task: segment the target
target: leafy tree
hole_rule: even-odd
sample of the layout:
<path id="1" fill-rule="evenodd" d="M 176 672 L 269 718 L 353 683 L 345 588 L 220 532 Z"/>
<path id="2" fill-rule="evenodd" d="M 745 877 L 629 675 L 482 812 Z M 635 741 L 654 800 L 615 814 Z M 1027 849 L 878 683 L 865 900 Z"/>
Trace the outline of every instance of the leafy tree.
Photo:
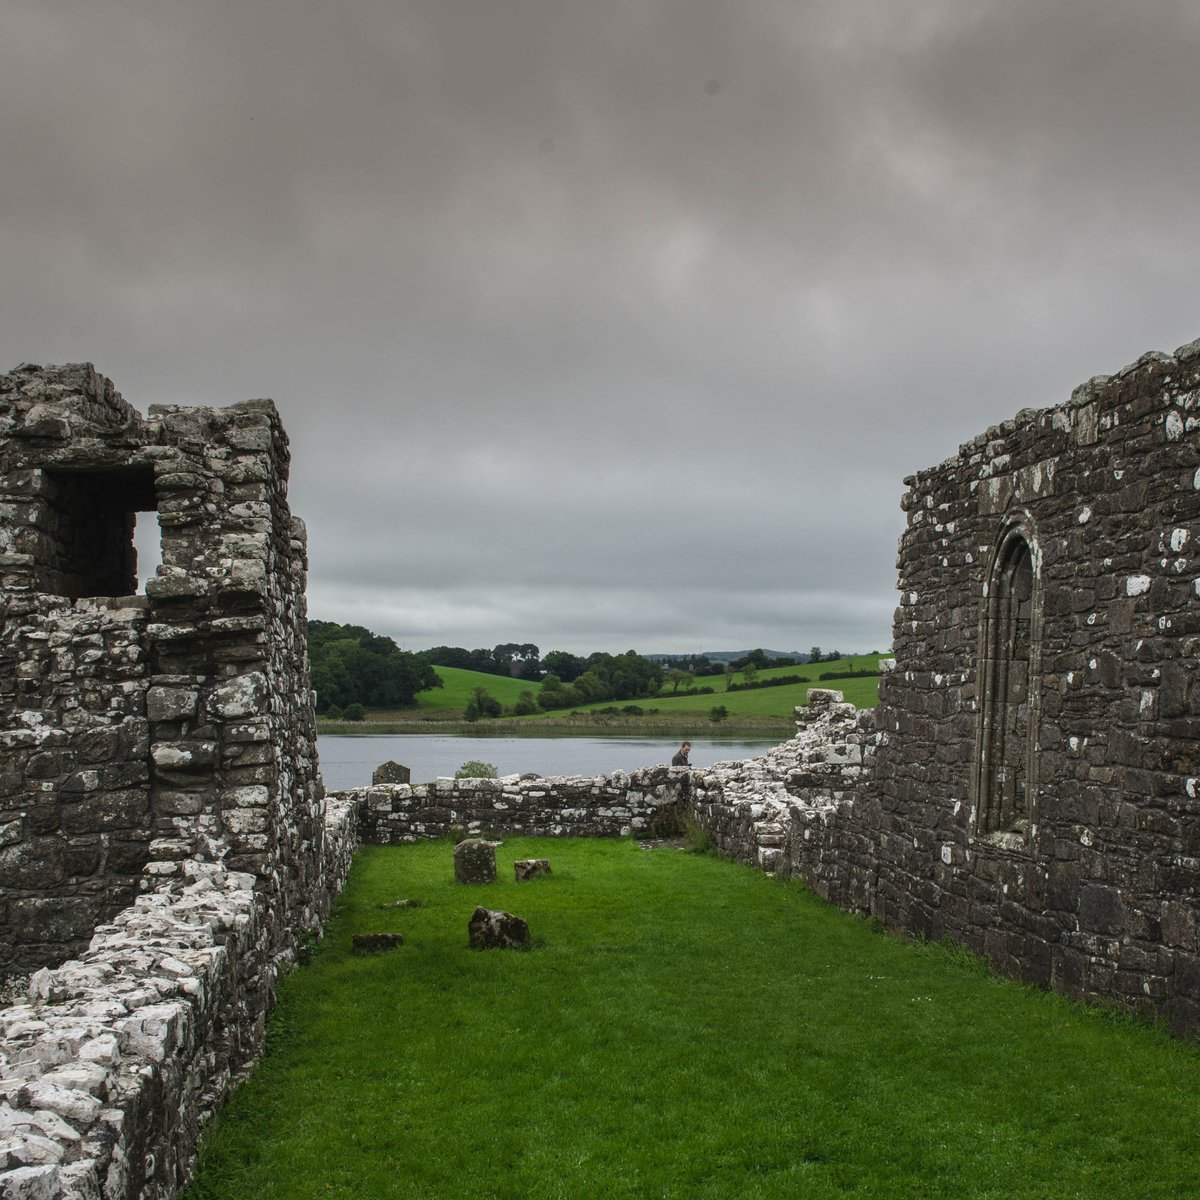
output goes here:
<path id="1" fill-rule="evenodd" d="M 586 669 L 574 678 L 570 686 L 566 686 L 563 679 L 555 673 L 545 676 L 538 698 L 539 706 L 546 709 L 568 708 L 610 700 L 638 699 L 655 695 L 661 686 L 663 673 L 660 665 L 644 658 L 632 650 L 620 655 L 597 652 L 580 661 Z M 563 661 L 558 656 L 564 652 L 550 652 L 543 661 L 547 664 Z"/>
<path id="2" fill-rule="evenodd" d="M 455 779 L 473 779 L 477 778 L 494 779 L 498 777 L 498 771 L 495 765 L 481 760 L 468 760 L 457 769 L 454 776 Z"/>
<path id="3" fill-rule="evenodd" d="M 462 647 L 436 646 L 422 652 L 422 656 L 432 664 L 459 669 L 478 669 L 473 666 L 472 652 Z"/>
<path id="4" fill-rule="evenodd" d="M 538 704 L 533 692 L 527 690 L 520 693 L 514 708 L 516 715 L 528 715 L 538 712 Z"/>
<path id="5" fill-rule="evenodd" d="M 689 671 L 678 668 L 673 668 L 667 672 L 666 681 L 672 685 L 673 689 L 673 694 L 677 694 L 679 689 L 680 685 L 685 683 L 689 684 L 694 681 L 694 675 Z"/>
<path id="6" fill-rule="evenodd" d="M 719 723 L 725 719 L 728 715 L 728 710 L 726 706 L 722 705 L 717 705 L 710 708 L 710 720 L 714 723 Z"/>
<path id="7" fill-rule="evenodd" d="M 752 685 L 757 681 L 759 670 L 758 665 L 753 661 L 747 661 L 742 671 L 744 683 Z"/>
<path id="8" fill-rule="evenodd" d="M 343 717 L 346 721 L 355 722 L 365 721 L 366 713 L 363 705 L 359 703 L 351 703 L 344 710 Z"/>
<path id="9" fill-rule="evenodd" d="M 587 669 L 587 663 L 582 657 L 563 651 L 556 650 L 547 653 L 541 660 L 541 666 L 549 673 L 554 675 L 563 683 L 571 683 Z"/>
<path id="10" fill-rule="evenodd" d="M 822 661 L 822 653 L 820 647 L 816 645 L 811 647 L 809 654 L 809 661 L 814 663 Z"/>
<path id="11" fill-rule="evenodd" d="M 745 655 L 732 661 L 732 665 L 738 669 L 743 669 L 749 664 L 761 669 L 770 666 L 772 661 L 763 648 L 756 648 Z"/>
<path id="12" fill-rule="evenodd" d="M 550 710 L 567 706 L 566 694 L 567 690 L 562 680 L 556 674 L 550 674 L 543 679 L 541 688 L 536 699 L 539 707 L 546 710 Z"/>
<path id="13" fill-rule="evenodd" d="M 724 664 L 723 673 L 725 691 L 729 691 L 735 674 L 735 669 L 730 661 Z"/>
<path id="14" fill-rule="evenodd" d="M 391 638 L 376 634 L 364 627 L 313 620 L 308 624 L 308 644 L 312 684 L 318 695 L 318 712 L 326 712 L 330 706 L 343 707 L 356 703 L 373 708 L 397 708 L 411 706 L 418 692 L 441 686 L 441 681 L 427 658 L 400 650 Z"/>
<path id="15" fill-rule="evenodd" d="M 497 717 L 502 714 L 502 706 L 500 702 L 482 687 L 476 687 L 464 710 L 464 716 L 467 721 L 473 722 L 483 718 Z"/>

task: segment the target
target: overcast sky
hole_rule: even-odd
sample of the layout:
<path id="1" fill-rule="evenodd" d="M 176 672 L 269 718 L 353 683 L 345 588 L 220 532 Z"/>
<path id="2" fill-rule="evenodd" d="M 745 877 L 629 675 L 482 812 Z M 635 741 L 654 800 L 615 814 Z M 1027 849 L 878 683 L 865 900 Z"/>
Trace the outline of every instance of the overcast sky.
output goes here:
<path id="1" fill-rule="evenodd" d="M 410 648 L 534 641 L 544 650 L 882 649 L 890 642 L 902 478 L 1024 407 L 1061 403 L 1082 380 L 1200 336 L 1200 6 L 1193 0 L 345 0 L 4 0 L 0 21 L 0 366 L 91 360 L 136 407 L 274 397 L 293 442 L 291 506 L 309 524 L 311 617 L 366 624 Z"/>

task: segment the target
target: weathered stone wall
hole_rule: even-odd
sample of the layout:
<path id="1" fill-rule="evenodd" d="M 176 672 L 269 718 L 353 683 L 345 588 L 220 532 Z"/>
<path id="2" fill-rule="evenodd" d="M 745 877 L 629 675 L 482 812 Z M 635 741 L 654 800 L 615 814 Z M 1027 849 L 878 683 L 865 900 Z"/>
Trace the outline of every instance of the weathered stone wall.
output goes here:
<path id="1" fill-rule="evenodd" d="M 262 1048 L 267 1014 L 273 1005 L 279 966 L 271 900 L 252 874 L 229 871 L 223 864 L 189 860 L 153 893 L 143 895 L 94 933 L 89 949 L 76 960 L 34 974 L 29 1003 L 0 1010 L 0 1197 L 78 1200 L 169 1200 L 192 1174 L 199 1132 Z M 348 805 L 334 805 L 327 814 L 321 892 L 310 897 L 314 909 L 323 913 L 344 882 L 354 844 L 353 813 Z"/>
<path id="2" fill-rule="evenodd" d="M 143 419 L 89 366 L 23 367 L 0 378 L 0 794 L 0 977 L 35 970 L 28 1004 L 0 1012 L 0 1196 L 170 1197 L 191 1167 L 198 1127 L 259 1049 L 278 970 L 293 955 L 297 932 L 318 927 L 347 872 L 354 843 L 353 812 L 345 805 L 326 809 L 318 773 L 305 637 L 305 536 L 286 504 L 288 444 L 273 403 L 257 400 L 218 410 L 154 406 Z M 162 565 L 138 597 L 132 533 L 136 512 L 155 512 L 162 535 Z"/>
<path id="3" fill-rule="evenodd" d="M 874 729 L 833 708 L 752 771 L 710 773 L 697 790 L 697 810 L 730 854 L 800 876 L 841 906 L 873 914 L 892 928 L 929 937 L 952 936 L 1014 976 L 1079 997 L 1105 1000 L 1166 1019 L 1179 1031 L 1200 1031 L 1200 515 L 1200 342 L 1169 355 L 1149 354 L 1111 379 L 1094 378 L 1059 408 L 1024 412 L 964 446 L 954 459 L 909 478 L 894 636 L 895 670 L 883 676 Z M 855 754 L 873 769 L 856 778 Z M 832 779 L 811 771 L 824 760 Z"/>
<path id="4" fill-rule="evenodd" d="M 8 595 L 0 604 L 0 840 L 0 976 L 7 965 L 34 966 L 60 959 L 74 947 L 85 945 L 100 918 L 132 901 L 149 855 L 150 813 L 149 733 L 145 713 L 148 666 L 145 650 L 145 598 L 133 597 L 113 608 L 102 601 L 80 602 L 79 608 L 45 596 Z"/>
<path id="5" fill-rule="evenodd" d="M 894 646 L 898 666 L 882 686 L 875 790 L 881 809 L 880 875 L 872 909 L 889 925 L 933 936 L 952 934 L 1011 974 L 1079 996 L 1105 998 L 1165 1016 L 1180 1028 L 1200 1029 L 1200 559 L 1200 342 L 1169 356 L 1150 353 L 1112 378 L 1093 378 L 1058 408 L 1024 413 L 965 445 L 953 460 L 908 479 Z M 1029 692 L 1015 700 L 1008 734 L 995 669 L 989 675 L 986 619 L 996 617 L 997 549 L 1016 536 L 1025 541 L 1032 560 Z M 995 796 L 1017 780 L 1014 810 L 995 822 Z M 1018 744 L 990 766 L 985 760 L 990 738 Z"/>
<path id="6" fill-rule="evenodd" d="M 659 766 L 610 776 L 572 777 L 507 776 L 496 780 L 443 778 L 424 784 L 383 784 L 331 793 L 331 797 L 354 806 L 359 840 L 366 844 L 396 844 L 444 836 L 457 826 L 471 833 L 485 832 L 515 836 L 613 836 L 677 832 L 694 774 L 685 768 Z"/>
<path id="7" fill-rule="evenodd" d="M 869 790 L 877 742 L 874 713 L 844 702 L 841 691 L 812 688 L 805 707 L 796 709 L 798 734 L 752 761 L 721 763 L 694 775 L 692 808 L 698 820 L 712 834 L 721 855 L 771 873 L 801 874 L 822 897 L 846 904 L 848 896 L 857 900 L 849 906 L 864 909 L 873 890 L 878 866 L 877 814 Z"/>
<path id="8" fill-rule="evenodd" d="M 303 923 L 320 856 L 321 802 L 304 633 L 305 531 L 287 510 L 288 443 L 272 402 L 252 401 L 217 410 L 156 406 L 142 419 L 89 364 L 54 368 L 22 367 L 0 378 L 0 730 L 0 972 L 37 968 L 81 949 L 95 924 L 131 901 L 136 888 L 176 874 L 185 858 L 222 858 L 231 869 L 250 872 L 273 898 L 274 926 L 284 942 L 292 912 Z M 162 534 L 162 565 L 138 597 L 132 531 L 136 511 L 154 511 Z"/>

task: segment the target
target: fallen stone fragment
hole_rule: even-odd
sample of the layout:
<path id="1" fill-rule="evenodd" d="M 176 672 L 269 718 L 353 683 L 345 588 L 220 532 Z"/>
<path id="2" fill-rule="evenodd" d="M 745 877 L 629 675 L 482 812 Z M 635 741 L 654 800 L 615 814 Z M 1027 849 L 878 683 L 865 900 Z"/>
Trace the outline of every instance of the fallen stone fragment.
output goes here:
<path id="1" fill-rule="evenodd" d="M 390 901 L 379 904 L 376 908 L 385 909 L 422 908 L 427 906 L 427 902 L 423 900 L 414 898 Z"/>
<path id="2" fill-rule="evenodd" d="M 352 938 L 352 948 L 355 953 L 365 954 L 370 953 L 379 953 L 402 946 L 404 942 L 404 935 L 397 933 L 374 933 L 370 934 L 355 934 Z"/>
<path id="3" fill-rule="evenodd" d="M 496 860 L 494 843 L 483 839 L 471 838 L 458 843 L 454 848 L 455 880 L 460 883 L 471 884 L 484 884 L 494 882 L 496 878 Z"/>
<path id="4" fill-rule="evenodd" d="M 474 949 L 524 949 L 530 945 L 530 935 L 527 922 L 522 918 L 502 910 L 490 910 L 481 906 L 475 909 L 468 926 L 470 947 Z"/>
<path id="5" fill-rule="evenodd" d="M 528 860 L 518 860 L 514 862 L 515 880 L 521 882 L 532 880 L 544 875 L 551 874 L 551 866 L 548 859 L 530 859 Z"/>

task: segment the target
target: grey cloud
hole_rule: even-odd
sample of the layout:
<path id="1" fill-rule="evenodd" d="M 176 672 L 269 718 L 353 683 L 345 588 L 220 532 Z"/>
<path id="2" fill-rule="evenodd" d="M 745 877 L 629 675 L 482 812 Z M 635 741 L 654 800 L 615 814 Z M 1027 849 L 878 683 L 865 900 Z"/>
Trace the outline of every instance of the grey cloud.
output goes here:
<path id="1" fill-rule="evenodd" d="M 1022 407 L 1059 402 L 1082 378 L 1196 337 L 1194 200 L 1197 190 L 1200 20 L 1189 2 L 917 0 L 781 4 L 664 0 L 595 4 L 350 0 L 339 5 L 115 0 L 72 6 L 15 0 L 0 27 L 0 269 L 0 343 L 5 361 L 91 359 L 138 406 L 276 397 L 294 443 L 292 502 L 311 528 L 313 615 L 364 622 L 405 639 L 487 644 L 519 637 L 572 649 L 693 648 L 695 643 L 879 646 L 889 638 L 901 478 Z"/>

